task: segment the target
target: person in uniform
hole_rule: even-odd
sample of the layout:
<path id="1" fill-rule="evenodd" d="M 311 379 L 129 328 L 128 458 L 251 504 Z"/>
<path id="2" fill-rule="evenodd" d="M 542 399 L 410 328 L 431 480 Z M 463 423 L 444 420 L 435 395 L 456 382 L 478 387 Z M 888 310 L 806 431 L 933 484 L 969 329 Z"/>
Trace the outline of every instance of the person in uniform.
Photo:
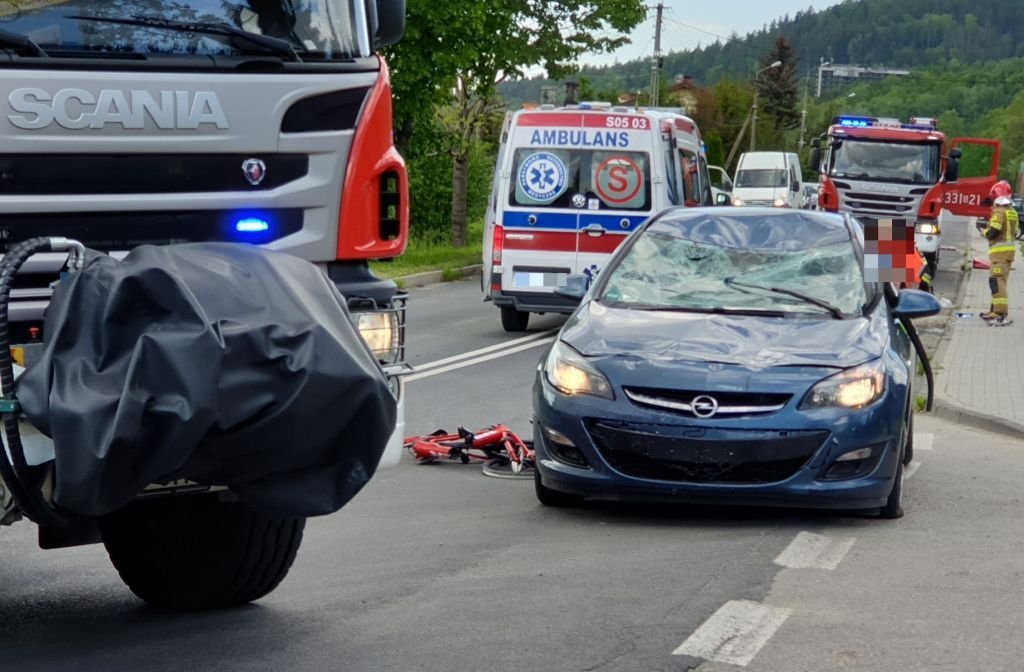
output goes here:
<path id="1" fill-rule="evenodd" d="M 994 185 L 989 195 L 993 203 L 992 213 L 986 225 L 981 230 L 982 235 L 989 241 L 989 255 L 991 267 L 989 282 L 992 298 L 991 310 L 981 316 L 988 324 L 995 326 L 1003 326 L 1010 323 L 1007 287 L 1008 276 L 1015 257 L 1016 245 L 1016 238 L 1020 225 L 1017 213 L 1012 206 L 1012 188 L 1005 180 Z"/>

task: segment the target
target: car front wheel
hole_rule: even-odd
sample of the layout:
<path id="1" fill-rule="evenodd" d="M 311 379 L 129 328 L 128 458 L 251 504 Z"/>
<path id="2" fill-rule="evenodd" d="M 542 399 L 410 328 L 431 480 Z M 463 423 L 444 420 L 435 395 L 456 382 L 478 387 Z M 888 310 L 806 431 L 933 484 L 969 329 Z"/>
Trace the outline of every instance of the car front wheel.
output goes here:
<path id="1" fill-rule="evenodd" d="M 543 485 L 540 474 L 539 469 L 535 469 L 534 474 L 535 491 L 537 498 L 542 505 L 550 507 L 568 507 L 577 505 L 584 501 L 582 497 L 550 489 Z"/>
<path id="2" fill-rule="evenodd" d="M 893 486 L 886 503 L 880 510 L 880 517 L 883 519 L 892 520 L 902 518 L 904 514 L 902 506 L 903 491 L 904 471 L 903 460 L 901 459 L 898 464 Z"/>

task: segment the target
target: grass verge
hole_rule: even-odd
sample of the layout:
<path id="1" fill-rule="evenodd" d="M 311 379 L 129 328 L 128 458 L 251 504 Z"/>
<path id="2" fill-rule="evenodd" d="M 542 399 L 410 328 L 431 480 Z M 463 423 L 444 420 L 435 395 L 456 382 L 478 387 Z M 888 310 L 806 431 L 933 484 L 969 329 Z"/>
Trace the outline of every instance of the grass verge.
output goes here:
<path id="1" fill-rule="evenodd" d="M 470 223 L 468 234 L 469 244 L 463 248 L 454 248 L 447 240 L 437 236 L 422 236 L 411 239 L 404 255 L 389 262 L 372 262 L 371 267 L 375 274 L 384 278 L 397 278 L 424 272 L 435 271 L 443 271 L 443 280 L 447 281 L 461 278 L 458 270 L 464 267 L 481 263 L 483 227 L 482 222 Z"/>

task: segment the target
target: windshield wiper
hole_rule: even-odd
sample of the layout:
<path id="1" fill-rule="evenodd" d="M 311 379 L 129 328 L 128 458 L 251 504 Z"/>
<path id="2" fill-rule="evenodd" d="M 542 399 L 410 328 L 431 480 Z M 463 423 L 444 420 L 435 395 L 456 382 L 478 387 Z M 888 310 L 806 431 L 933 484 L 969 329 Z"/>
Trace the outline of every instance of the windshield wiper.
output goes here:
<path id="1" fill-rule="evenodd" d="M 303 62 L 292 44 L 286 40 L 247 31 L 225 23 L 189 22 L 142 16 L 125 17 L 72 15 L 64 18 L 76 20 L 132 25 L 162 29 L 176 32 L 193 33 L 236 38 L 278 54 L 289 57 L 296 62 Z"/>
<path id="2" fill-rule="evenodd" d="M 775 293 L 789 296 L 824 309 L 830 313 L 837 319 L 844 319 L 844 315 L 841 309 L 825 301 L 796 291 L 783 288 L 765 286 L 738 281 L 731 277 L 724 280 L 725 285 L 741 288 L 747 288 Z"/>
<path id="3" fill-rule="evenodd" d="M 732 315 L 779 317 L 785 317 L 785 312 L 780 310 L 772 309 L 730 308 L 718 306 L 708 308 L 673 306 L 642 306 L 638 309 L 656 312 L 675 312 Z"/>
<path id="4" fill-rule="evenodd" d="M 48 58 L 49 54 L 42 49 L 39 45 L 30 38 L 25 35 L 15 32 L 0 29 L 0 46 L 11 47 L 28 50 L 35 56 L 43 58 Z"/>

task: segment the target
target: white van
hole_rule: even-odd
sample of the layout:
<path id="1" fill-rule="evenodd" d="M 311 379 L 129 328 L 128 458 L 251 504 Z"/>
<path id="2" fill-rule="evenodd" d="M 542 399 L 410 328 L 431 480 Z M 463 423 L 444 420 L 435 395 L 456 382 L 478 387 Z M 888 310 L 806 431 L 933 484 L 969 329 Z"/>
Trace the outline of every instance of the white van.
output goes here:
<path id="1" fill-rule="evenodd" d="M 802 189 L 803 185 L 801 166 L 797 154 L 780 152 L 751 152 L 741 155 L 733 181 L 732 204 L 738 206 L 781 207 L 800 209 L 803 197 Z"/>
<path id="2" fill-rule="evenodd" d="M 614 250 L 649 217 L 675 205 L 713 205 L 710 181 L 698 128 L 693 120 L 673 111 L 614 108 L 607 104 L 585 103 L 559 108 L 549 105 L 517 111 L 506 116 L 485 225 L 482 288 L 486 301 L 491 301 L 500 309 L 503 328 L 511 332 L 526 330 L 530 313 L 571 313 L 579 302 L 554 293 L 569 275 L 596 276 Z"/>

